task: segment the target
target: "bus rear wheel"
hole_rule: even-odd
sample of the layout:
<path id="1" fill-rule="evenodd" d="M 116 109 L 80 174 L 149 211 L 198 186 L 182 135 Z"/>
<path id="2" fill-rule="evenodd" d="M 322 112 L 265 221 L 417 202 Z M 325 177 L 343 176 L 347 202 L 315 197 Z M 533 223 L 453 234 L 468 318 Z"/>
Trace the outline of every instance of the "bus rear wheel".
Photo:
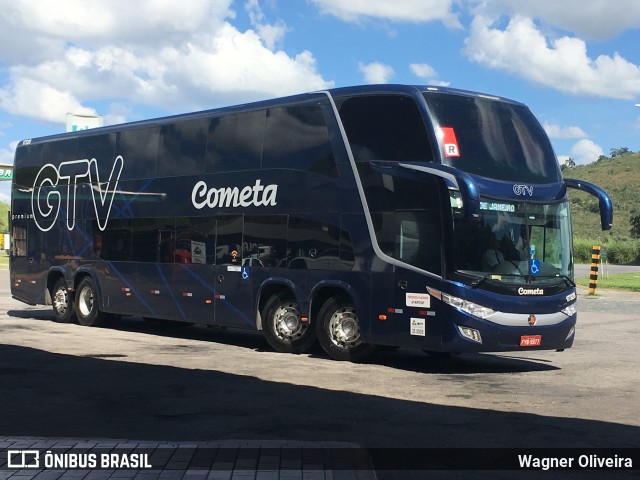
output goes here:
<path id="1" fill-rule="evenodd" d="M 304 353 L 310 350 L 316 342 L 316 337 L 314 329 L 306 322 L 302 321 L 299 306 L 291 296 L 281 294 L 270 297 L 263 310 L 263 333 L 267 341 L 276 351 L 286 353 Z"/>
<path id="2" fill-rule="evenodd" d="M 322 347 L 329 356 L 335 360 L 359 362 L 369 357 L 375 350 L 375 346 L 361 342 L 359 319 L 352 302 L 342 297 L 332 297 L 324 303 L 318 314 L 317 331 L 318 340 Z"/>
<path id="3" fill-rule="evenodd" d="M 85 326 L 100 326 L 106 321 L 106 315 L 99 310 L 97 289 L 94 280 L 90 277 L 85 277 L 80 282 L 76 290 L 75 301 L 75 307 L 78 323 Z"/>
<path id="4" fill-rule="evenodd" d="M 61 277 L 55 282 L 52 293 L 52 302 L 55 319 L 56 322 L 63 323 L 68 323 L 73 321 L 75 315 L 72 297 L 67 288 L 65 278 Z"/>

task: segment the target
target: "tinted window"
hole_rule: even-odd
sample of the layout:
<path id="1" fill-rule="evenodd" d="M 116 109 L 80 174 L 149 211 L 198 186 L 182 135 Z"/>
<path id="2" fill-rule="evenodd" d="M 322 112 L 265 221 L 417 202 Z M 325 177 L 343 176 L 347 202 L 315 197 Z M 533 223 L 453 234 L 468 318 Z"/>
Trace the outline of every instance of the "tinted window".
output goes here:
<path id="1" fill-rule="evenodd" d="M 161 232 L 172 232 L 174 228 L 174 224 L 172 219 L 163 219 L 149 218 L 147 219 L 136 219 L 131 221 L 132 227 L 132 260 L 140 262 L 156 262 L 160 260 L 160 242 Z M 163 260 L 170 263 L 170 258 L 165 256 Z"/>
<path id="2" fill-rule="evenodd" d="M 351 269 L 353 257 L 349 235 L 340 231 L 339 224 L 339 218 L 335 217 L 322 217 L 310 218 L 290 217 L 288 233 L 288 267 L 296 269 Z M 341 255 L 341 242 L 347 250 Z"/>
<path id="3" fill-rule="evenodd" d="M 243 256 L 242 248 L 243 238 L 243 216 L 222 216 L 217 218 L 217 233 L 216 256 L 216 264 L 241 265 Z"/>
<path id="4" fill-rule="evenodd" d="M 372 170 L 368 164 L 360 164 L 359 169 L 368 203 L 371 211 L 374 229 L 379 247 L 385 253 L 394 258 L 434 273 L 441 274 L 441 217 L 440 182 L 428 174 L 415 179 L 380 174 Z"/>
<path id="5" fill-rule="evenodd" d="M 323 112 L 323 108 L 319 105 L 300 106 L 273 108 L 268 111 L 265 138 L 264 155 L 262 164 L 263 168 L 282 168 L 303 170 L 332 177 L 338 177 L 337 169 Z"/>
<path id="6" fill-rule="evenodd" d="M 206 155 L 206 172 L 239 171 L 260 168 L 266 112 L 262 111 L 250 112 L 226 115 L 212 119 L 209 128 Z"/>
<path id="7" fill-rule="evenodd" d="M 424 210 L 426 211 L 394 212 L 373 213 L 372 218 L 378 244 L 382 251 L 391 257 L 436 274 L 441 274 L 441 240 L 440 213 L 436 210 Z"/>
<path id="8" fill-rule="evenodd" d="M 132 258 L 132 229 L 131 220 L 127 219 L 111 219 L 109 222 L 105 231 L 100 231 L 96 222 L 93 223 L 93 246 L 95 254 L 102 259 L 109 261 L 130 261 Z"/>
<path id="9" fill-rule="evenodd" d="M 243 265 L 271 267 L 285 266 L 284 260 L 286 255 L 287 241 L 287 216 L 268 216 L 245 216 L 244 234 Z"/>
<path id="10" fill-rule="evenodd" d="M 115 157 L 116 134 L 112 133 L 79 138 L 76 159 L 86 159 L 90 160 L 95 157 L 99 165 L 104 164 L 111 165 Z M 110 169 L 105 173 L 108 176 Z"/>
<path id="11" fill-rule="evenodd" d="M 434 93 L 425 95 L 437 128 L 441 133 L 444 162 L 470 173 L 505 181 L 515 181 L 533 183 L 547 183 L 560 181 L 560 175 L 557 161 L 546 134 L 529 109 L 522 105 L 480 97 Z"/>
<path id="12" fill-rule="evenodd" d="M 433 156 L 424 123 L 417 106 L 412 98 L 404 96 L 382 96 L 353 97 L 339 102 L 339 111 L 355 160 L 359 162 L 375 160 L 404 161 L 433 161 Z"/>
<path id="13" fill-rule="evenodd" d="M 64 140 L 57 140 L 44 143 L 42 147 L 42 164 L 50 163 L 56 166 L 63 162 L 77 160 L 77 139 Z"/>
<path id="14" fill-rule="evenodd" d="M 13 182 L 16 185 L 32 187 L 35 181 L 38 172 L 42 166 L 42 156 L 43 144 L 36 144 L 20 146 L 16 149 L 15 160 L 15 165 L 16 167 L 14 171 Z"/>
<path id="15" fill-rule="evenodd" d="M 116 156 L 123 156 L 124 164 L 122 175 L 122 179 L 132 179 L 153 178 L 155 175 L 156 159 L 158 151 L 159 133 L 159 127 L 129 129 L 119 132 L 117 135 Z M 112 161 L 109 161 L 107 165 L 102 167 L 100 173 L 101 178 L 108 178 L 112 165 Z M 105 177 L 103 177 L 103 167 Z"/>
<path id="16" fill-rule="evenodd" d="M 11 253 L 13 257 L 25 257 L 27 253 L 27 228 L 23 226 L 14 225 L 12 225 L 11 248 Z"/>
<path id="17" fill-rule="evenodd" d="M 175 263 L 185 263 L 214 264 L 216 255 L 216 220 L 211 218 L 203 217 L 196 217 L 192 218 L 179 218 L 176 222 L 175 251 Z"/>
<path id="18" fill-rule="evenodd" d="M 432 208 L 439 205 L 440 182 L 436 177 L 426 174 L 421 175 L 417 172 L 411 173 L 416 179 L 412 179 L 382 174 L 374 170 L 368 163 L 358 164 L 358 169 L 370 211 L 389 211 L 419 209 Z"/>
<path id="19" fill-rule="evenodd" d="M 209 124 L 208 118 L 199 120 L 187 121 L 162 126 L 160 134 L 160 144 L 158 156 L 157 171 L 157 176 L 189 175 L 202 173 L 204 168 L 204 160 Z"/>

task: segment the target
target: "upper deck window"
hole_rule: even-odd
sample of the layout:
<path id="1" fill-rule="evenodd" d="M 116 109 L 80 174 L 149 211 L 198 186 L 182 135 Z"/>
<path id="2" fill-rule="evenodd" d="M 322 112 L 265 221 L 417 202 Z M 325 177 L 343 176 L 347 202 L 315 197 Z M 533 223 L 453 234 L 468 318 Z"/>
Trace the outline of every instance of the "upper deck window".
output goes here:
<path id="1" fill-rule="evenodd" d="M 484 97 L 436 93 L 425 93 L 425 97 L 434 120 L 434 126 L 441 139 L 444 163 L 473 174 L 498 180 L 531 183 L 553 183 L 561 181 L 559 167 L 546 133 L 528 108 L 522 105 Z"/>
<path id="2" fill-rule="evenodd" d="M 424 121 L 414 99 L 401 95 L 369 95 L 350 97 L 338 100 L 339 112 L 356 162 L 364 162 L 374 160 L 397 161 L 414 161 L 433 162 L 433 157 Z"/>

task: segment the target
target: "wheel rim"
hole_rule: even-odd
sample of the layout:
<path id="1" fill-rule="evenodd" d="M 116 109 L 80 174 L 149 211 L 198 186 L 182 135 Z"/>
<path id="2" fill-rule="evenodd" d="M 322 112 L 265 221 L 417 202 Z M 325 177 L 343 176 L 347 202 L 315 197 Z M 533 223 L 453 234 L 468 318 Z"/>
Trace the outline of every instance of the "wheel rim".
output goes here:
<path id="1" fill-rule="evenodd" d="M 299 308 L 297 304 L 292 302 L 281 305 L 274 313 L 273 318 L 274 332 L 279 339 L 287 341 L 292 341 L 301 337 L 307 329 L 308 325 L 301 322 Z"/>
<path id="2" fill-rule="evenodd" d="M 93 292 L 91 288 L 85 287 L 80 291 L 78 303 L 78 309 L 82 316 L 87 317 L 89 316 L 93 308 L 94 298 Z"/>
<path id="3" fill-rule="evenodd" d="M 350 348 L 358 346 L 361 343 L 360 338 L 360 331 L 358 318 L 354 308 L 350 307 L 344 307 L 336 311 L 332 316 L 329 322 L 329 330 L 330 338 L 333 344 L 341 348 Z"/>
<path id="4" fill-rule="evenodd" d="M 55 293 L 53 301 L 53 307 L 58 315 L 63 315 L 67 312 L 69 296 L 65 288 L 59 288 Z"/>

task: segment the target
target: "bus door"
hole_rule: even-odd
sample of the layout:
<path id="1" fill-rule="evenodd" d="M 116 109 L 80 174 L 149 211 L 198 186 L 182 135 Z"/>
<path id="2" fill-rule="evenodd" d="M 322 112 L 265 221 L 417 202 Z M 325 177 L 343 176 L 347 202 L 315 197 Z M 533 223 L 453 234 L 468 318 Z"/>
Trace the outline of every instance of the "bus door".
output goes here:
<path id="1" fill-rule="evenodd" d="M 178 319 L 190 322 L 210 325 L 214 324 L 215 298 L 214 278 L 215 244 L 215 220 L 207 219 L 178 219 L 175 238 L 164 239 L 163 244 L 171 243 L 171 255 L 174 261 L 172 279 L 174 300 Z"/>
<path id="2" fill-rule="evenodd" d="M 213 284 L 215 291 L 215 325 L 244 328 L 255 328 L 255 317 L 251 315 L 252 304 L 251 271 L 250 262 L 243 266 L 243 216 L 218 217 L 216 251 L 216 264 Z"/>
<path id="3" fill-rule="evenodd" d="M 11 270 L 12 293 L 19 299 L 29 304 L 33 304 L 37 301 L 43 301 L 40 297 L 44 292 L 44 287 L 41 283 L 41 276 L 36 275 L 40 268 L 38 259 L 32 245 L 33 241 L 29 242 L 29 237 L 37 237 L 34 231 L 32 235 L 28 235 L 28 229 L 27 220 L 12 220 L 11 233 Z M 42 236 L 47 234 L 43 232 L 37 232 Z"/>
<path id="4" fill-rule="evenodd" d="M 394 273 L 395 313 L 398 338 L 401 343 L 423 349 L 438 349 L 441 343 L 442 319 L 438 317 L 433 299 L 428 293 L 427 287 L 434 282 L 439 285 L 440 280 L 409 267 L 397 266 Z M 393 217 L 395 234 L 393 257 L 413 267 L 436 274 L 440 273 L 442 245 L 439 212 L 433 209 L 429 210 L 399 211 Z"/>
<path id="5" fill-rule="evenodd" d="M 215 292 L 212 286 L 214 283 L 214 267 L 211 265 L 184 262 L 174 264 L 173 279 L 173 291 L 174 297 L 178 311 L 178 319 L 194 323 L 198 323 L 211 325 L 214 324 Z"/>

